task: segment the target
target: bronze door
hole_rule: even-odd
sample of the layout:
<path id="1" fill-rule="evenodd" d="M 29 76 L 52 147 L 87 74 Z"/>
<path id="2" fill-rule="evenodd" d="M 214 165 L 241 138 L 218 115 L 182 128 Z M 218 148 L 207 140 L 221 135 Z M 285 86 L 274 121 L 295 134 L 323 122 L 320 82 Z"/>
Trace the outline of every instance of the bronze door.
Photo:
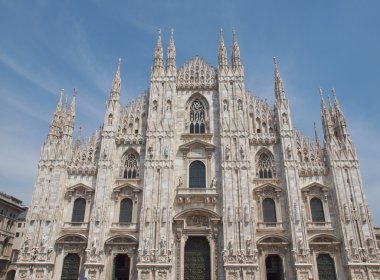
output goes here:
<path id="1" fill-rule="evenodd" d="M 328 254 L 320 254 L 317 258 L 317 264 L 319 279 L 322 280 L 336 280 L 335 268 L 334 261 Z"/>
<path id="2" fill-rule="evenodd" d="M 78 280 L 79 274 L 80 258 L 77 254 L 69 253 L 64 259 L 62 273 L 61 280 Z"/>
<path id="3" fill-rule="evenodd" d="M 210 248 L 208 240 L 204 237 L 190 237 L 187 241 L 185 246 L 184 267 L 184 280 L 211 280 L 210 257 Z"/>

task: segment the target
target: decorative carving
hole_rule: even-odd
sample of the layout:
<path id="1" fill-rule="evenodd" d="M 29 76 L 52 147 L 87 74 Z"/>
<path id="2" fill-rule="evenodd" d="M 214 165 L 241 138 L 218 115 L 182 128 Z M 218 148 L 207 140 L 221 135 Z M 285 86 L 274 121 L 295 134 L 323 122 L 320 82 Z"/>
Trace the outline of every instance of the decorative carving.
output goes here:
<path id="1" fill-rule="evenodd" d="M 204 226 L 208 227 L 209 225 L 209 218 L 205 216 L 197 215 L 191 215 L 186 218 L 186 222 L 187 226 L 194 226 L 199 227 Z"/>
<path id="2" fill-rule="evenodd" d="M 198 56 L 196 56 L 193 58 L 183 66 L 179 69 L 177 77 L 177 88 L 183 89 L 190 88 L 203 88 L 205 89 L 214 88 L 217 86 L 216 79 L 216 72 L 214 68 L 208 64 L 201 58 Z"/>

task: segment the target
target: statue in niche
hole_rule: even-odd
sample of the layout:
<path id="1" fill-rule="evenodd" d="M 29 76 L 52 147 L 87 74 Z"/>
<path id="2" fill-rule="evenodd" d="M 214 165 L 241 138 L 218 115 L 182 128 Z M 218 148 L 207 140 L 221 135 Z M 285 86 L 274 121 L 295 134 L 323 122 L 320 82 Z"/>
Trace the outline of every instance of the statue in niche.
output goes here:
<path id="1" fill-rule="evenodd" d="M 161 254 L 164 254 L 165 252 L 166 244 L 166 240 L 163 238 L 161 238 L 160 243 L 160 250 Z"/>
<path id="2" fill-rule="evenodd" d="M 110 127 L 113 123 L 113 115 L 111 114 L 109 114 L 108 119 L 108 124 Z"/>
<path id="3" fill-rule="evenodd" d="M 291 148 L 289 144 L 286 149 L 288 158 L 291 158 Z"/>
<path id="4" fill-rule="evenodd" d="M 225 148 L 225 158 L 228 160 L 230 158 L 231 154 L 230 148 L 228 144 L 227 144 Z"/>
<path id="5" fill-rule="evenodd" d="M 245 155 L 244 150 L 242 146 L 240 146 L 240 151 L 241 159 L 244 159 L 245 157 Z"/>
<path id="6" fill-rule="evenodd" d="M 228 249 L 229 255 L 233 255 L 233 250 L 232 241 L 230 240 L 228 244 Z"/>
<path id="7" fill-rule="evenodd" d="M 169 155 L 168 147 L 165 147 L 164 150 L 164 156 L 167 158 Z"/>
<path id="8" fill-rule="evenodd" d="M 246 241 L 246 246 L 247 254 L 250 255 L 251 253 L 251 241 L 252 240 L 248 239 Z"/>
<path id="9" fill-rule="evenodd" d="M 284 112 L 282 115 L 282 123 L 285 124 L 283 125 L 288 124 L 288 119 L 286 114 Z"/>
<path id="10" fill-rule="evenodd" d="M 145 238 L 144 241 L 144 245 L 143 250 L 145 255 L 148 251 L 150 242 L 149 238 Z"/>
<path id="11" fill-rule="evenodd" d="M 41 240 L 40 246 L 41 248 L 41 252 L 44 252 L 47 246 L 47 238 L 48 240 L 47 234 L 44 234 Z"/>
<path id="12" fill-rule="evenodd" d="M 212 188 L 216 188 L 216 185 L 217 181 L 216 177 L 213 177 L 212 181 L 211 179 L 211 183 L 210 187 Z"/>
<path id="13" fill-rule="evenodd" d="M 179 176 L 178 181 L 178 187 L 182 187 L 183 185 L 183 180 L 182 176 Z"/>
<path id="14" fill-rule="evenodd" d="M 223 109 L 224 111 L 228 111 L 228 103 L 225 101 L 224 100 Z"/>

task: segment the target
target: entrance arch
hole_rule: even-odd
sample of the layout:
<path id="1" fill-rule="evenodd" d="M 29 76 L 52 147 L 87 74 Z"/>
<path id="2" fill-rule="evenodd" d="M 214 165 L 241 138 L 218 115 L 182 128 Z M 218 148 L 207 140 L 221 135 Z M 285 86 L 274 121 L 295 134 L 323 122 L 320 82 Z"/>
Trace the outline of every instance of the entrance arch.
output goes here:
<path id="1" fill-rule="evenodd" d="M 209 243 L 206 237 L 200 236 L 190 236 L 185 244 L 184 265 L 184 280 L 211 280 L 211 268 L 210 247 Z"/>
<path id="2" fill-rule="evenodd" d="M 114 259 L 114 275 L 113 279 L 116 280 L 129 280 L 130 278 L 130 261 L 131 263 L 129 256 L 126 254 L 118 254 Z"/>
<path id="3" fill-rule="evenodd" d="M 268 255 L 265 260 L 266 272 L 266 279 L 269 280 L 284 280 L 284 275 L 282 261 L 280 256 L 278 255 Z"/>
<path id="4" fill-rule="evenodd" d="M 9 271 L 8 271 L 6 276 L 6 280 L 14 280 L 15 278 L 15 270 L 11 270 Z"/>

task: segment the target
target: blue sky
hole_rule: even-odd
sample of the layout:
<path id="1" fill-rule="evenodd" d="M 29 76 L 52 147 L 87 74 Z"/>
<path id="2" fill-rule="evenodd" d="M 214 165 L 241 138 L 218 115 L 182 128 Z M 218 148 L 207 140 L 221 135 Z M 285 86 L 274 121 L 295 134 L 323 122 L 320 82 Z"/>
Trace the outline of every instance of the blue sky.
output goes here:
<path id="1" fill-rule="evenodd" d="M 212 64 L 216 65 L 220 27 L 225 30 L 225 40 L 229 52 L 231 47 L 231 28 L 236 29 L 245 71 L 247 87 L 257 95 L 273 103 L 273 71 L 272 56 L 277 57 L 287 96 L 290 101 L 294 124 L 308 136 L 313 137 L 313 122 L 320 124 L 318 86 L 328 92 L 334 86 L 348 121 L 349 130 L 357 148 L 364 182 L 364 188 L 376 225 L 380 227 L 380 180 L 377 176 L 380 170 L 380 147 L 378 143 L 380 136 L 379 83 L 378 70 L 380 63 L 379 1 L 306 1 L 302 0 L 276 1 L 272 0 L 254 1 L 157 1 L 50 1 L 46 0 L 24 1 L 0 1 L 0 190 L 18 197 L 28 204 L 32 194 L 40 148 L 47 134 L 51 117 L 62 87 L 70 97 L 75 86 L 78 90 L 76 123 L 82 123 L 84 136 L 88 135 L 101 125 L 104 110 L 118 58 L 122 57 L 122 103 L 124 104 L 148 88 L 151 67 L 158 28 L 163 28 L 164 49 L 168 45 L 170 28 L 174 28 L 178 67 L 197 53 Z"/>

